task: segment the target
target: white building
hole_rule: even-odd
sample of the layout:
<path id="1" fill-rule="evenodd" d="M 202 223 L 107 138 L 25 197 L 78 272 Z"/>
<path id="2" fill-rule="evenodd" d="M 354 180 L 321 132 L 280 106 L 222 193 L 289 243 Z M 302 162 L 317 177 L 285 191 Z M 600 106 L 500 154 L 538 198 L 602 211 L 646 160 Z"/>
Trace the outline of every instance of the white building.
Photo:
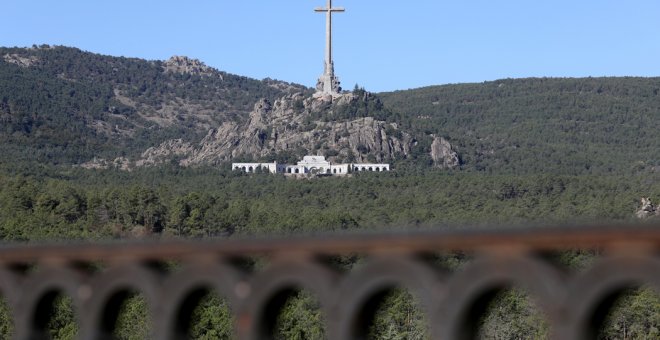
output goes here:
<path id="1" fill-rule="evenodd" d="M 260 171 L 265 172 L 276 173 L 280 172 L 278 164 L 275 162 L 271 163 L 232 163 L 232 170 L 239 170 L 243 171 L 247 173 L 252 173 Z"/>
<path id="2" fill-rule="evenodd" d="M 232 169 L 250 173 L 260 171 L 274 173 L 281 173 L 287 175 L 299 175 L 303 174 L 320 175 L 336 175 L 340 176 L 355 172 L 363 172 L 368 171 L 373 172 L 390 171 L 390 164 L 333 164 L 326 160 L 324 156 L 306 156 L 295 165 L 271 163 L 232 163 Z"/>

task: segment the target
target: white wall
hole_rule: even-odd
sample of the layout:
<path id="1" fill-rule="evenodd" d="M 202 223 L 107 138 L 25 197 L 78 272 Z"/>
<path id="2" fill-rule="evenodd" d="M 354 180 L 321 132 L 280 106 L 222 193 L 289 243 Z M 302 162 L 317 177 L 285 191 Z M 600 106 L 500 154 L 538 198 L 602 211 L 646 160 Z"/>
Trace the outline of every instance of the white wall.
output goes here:
<path id="1" fill-rule="evenodd" d="M 252 173 L 256 172 L 259 168 L 263 171 L 267 171 L 271 173 L 277 173 L 277 167 L 278 169 L 277 163 L 232 163 L 232 170 L 238 170 L 243 171 L 247 173 Z"/>
<path id="2" fill-rule="evenodd" d="M 351 164 L 351 171 L 354 172 L 361 172 L 365 171 L 376 172 L 390 171 L 390 165 L 388 164 L 370 164 L 366 163 L 364 164 Z"/>

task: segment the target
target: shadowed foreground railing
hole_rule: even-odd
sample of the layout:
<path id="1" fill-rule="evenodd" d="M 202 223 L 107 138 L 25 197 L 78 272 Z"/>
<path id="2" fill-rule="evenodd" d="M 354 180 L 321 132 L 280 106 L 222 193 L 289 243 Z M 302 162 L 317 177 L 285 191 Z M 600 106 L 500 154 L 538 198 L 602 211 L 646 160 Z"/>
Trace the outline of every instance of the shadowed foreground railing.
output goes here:
<path id="1" fill-rule="evenodd" d="M 155 339 L 185 339 L 187 330 L 180 317 L 190 312 L 191 300 L 199 289 L 213 288 L 230 303 L 235 319 L 235 334 L 240 339 L 270 338 L 269 332 L 277 316 L 271 304 L 281 292 L 304 288 L 318 298 L 325 316 L 326 334 L 329 339 L 363 338 L 366 333 L 364 310 L 370 299 L 393 287 L 405 287 L 423 303 L 432 339 L 466 339 L 473 336 L 474 313 L 483 297 L 498 289 L 517 287 L 525 289 L 547 317 L 552 339 L 587 339 L 596 337 L 597 328 L 611 298 L 630 286 L 648 285 L 660 292 L 660 226 L 634 226 L 514 230 L 485 232 L 432 232 L 409 234 L 358 235 L 318 238 L 200 242 L 169 242 L 130 244 L 3 247 L 0 251 L 0 288 L 14 316 L 15 339 L 37 339 L 44 335 L 43 320 L 49 312 L 43 300 L 55 292 L 62 292 L 70 296 L 78 313 L 80 339 L 102 339 L 110 337 L 113 322 L 110 310 L 116 295 L 127 290 L 140 292 L 146 299 L 152 319 L 151 323 Z M 570 274 L 548 260 L 547 253 L 575 249 L 597 249 L 601 256 L 586 270 Z M 462 269 L 453 273 L 445 272 L 428 263 L 426 255 L 451 251 L 470 252 L 475 258 Z M 367 261 L 355 271 L 341 272 L 327 264 L 327 257 L 344 254 L 361 254 Z M 266 255 L 270 260 L 263 270 L 248 272 L 241 270 L 237 260 Z M 182 265 L 179 270 L 170 272 L 159 269 L 166 261 L 176 261 Z M 90 264 L 104 263 L 105 270 L 90 270 Z"/>

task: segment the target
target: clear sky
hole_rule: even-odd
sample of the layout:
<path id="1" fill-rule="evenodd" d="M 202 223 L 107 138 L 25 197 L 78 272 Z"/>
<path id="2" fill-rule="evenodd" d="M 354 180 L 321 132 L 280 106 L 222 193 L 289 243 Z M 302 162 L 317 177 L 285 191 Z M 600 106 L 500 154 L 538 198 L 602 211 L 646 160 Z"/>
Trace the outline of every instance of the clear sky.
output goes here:
<path id="1" fill-rule="evenodd" d="M 344 88 L 351 89 L 356 83 L 376 92 L 450 83 L 478 82 L 503 78 L 537 77 L 630 76 L 660 76 L 660 0 L 417 0 L 405 1 L 383 0 L 334 0 L 332 5 L 345 7 L 347 12 L 334 15 L 334 38 L 335 68 Z M 30 46 L 34 44 L 66 45 L 97 53 L 162 60 L 174 55 L 184 55 L 198 59 L 220 70 L 260 79 L 268 77 L 313 86 L 323 69 L 325 16 L 314 12 L 312 8 L 325 5 L 326 0 L 192 0 L 186 1 L 156 0 L 3 0 L 0 4 L 0 46 Z"/>

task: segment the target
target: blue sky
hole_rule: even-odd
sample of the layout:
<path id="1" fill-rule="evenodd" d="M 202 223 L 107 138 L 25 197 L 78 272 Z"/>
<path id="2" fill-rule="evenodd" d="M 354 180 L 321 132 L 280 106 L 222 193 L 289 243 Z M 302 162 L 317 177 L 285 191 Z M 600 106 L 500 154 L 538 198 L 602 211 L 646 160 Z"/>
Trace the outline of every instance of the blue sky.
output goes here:
<path id="1" fill-rule="evenodd" d="M 383 0 L 334 0 L 334 5 L 345 7 L 348 12 L 335 15 L 335 68 L 344 88 L 351 89 L 356 83 L 375 92 L 451 83 L 478 82 L 503 78 L 540 77 L 627 76 L 660 76 L 660 0 L 421 0 L 405 1 Z M 313 12 L 313 8 L 325 5 L 325 0 L 193 0 L 189 1 L 121 0 L 106 1 L 84 0 L 2 0 L 0 26 L 0 46 L 29 46 L 36 44 L 66 45 L 97 53 L 151 59 L 166 59 L 173 55 L 187 55 L 224 71 L 260 79 L 268 77 L 313 86 L 323 69 L 325 16 Z"/>

